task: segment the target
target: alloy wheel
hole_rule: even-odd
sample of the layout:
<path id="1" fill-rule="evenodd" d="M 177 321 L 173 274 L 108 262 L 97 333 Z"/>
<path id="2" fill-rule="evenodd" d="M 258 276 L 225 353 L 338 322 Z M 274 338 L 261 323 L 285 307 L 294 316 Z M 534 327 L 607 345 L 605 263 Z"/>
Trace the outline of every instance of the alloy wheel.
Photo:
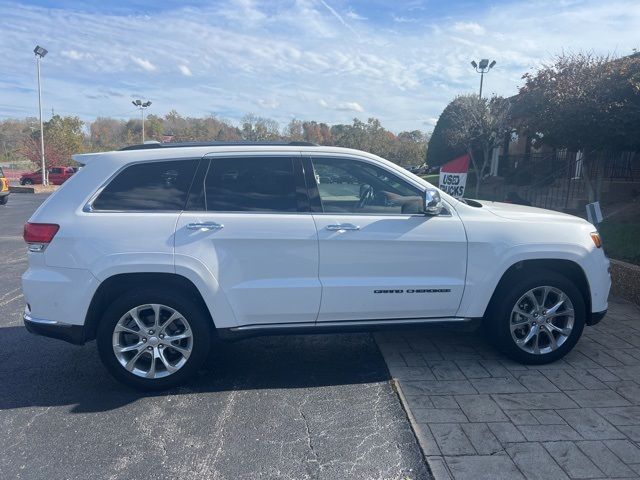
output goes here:
<path id="1" fill-rule="evenodd" d="M 112 338 L 113 351 L 118 361 L 126 370 L 139 377 L 151 379 L 163 378 L 174 373 L 184 366 L 192 353 L 193 345 L 193 335 L 192 330 L 186 318 L 173 308 L 159 304 L 145 304 L 133 308 L 123 315 L 115 326 Z"/>
<path id="2" fill-rule="evenodd" d="M 561 290 L 555 287 L 547 286 L 540 286 L 527 291 L 516 303 L 510 315 L 510 329 L 512 338 L 518 347 L 528 353 L 538 355 L 548 354 L 558 349 L 570 336 L 574 326 L 575 314 L 573 305 L 569 297 Z"/>

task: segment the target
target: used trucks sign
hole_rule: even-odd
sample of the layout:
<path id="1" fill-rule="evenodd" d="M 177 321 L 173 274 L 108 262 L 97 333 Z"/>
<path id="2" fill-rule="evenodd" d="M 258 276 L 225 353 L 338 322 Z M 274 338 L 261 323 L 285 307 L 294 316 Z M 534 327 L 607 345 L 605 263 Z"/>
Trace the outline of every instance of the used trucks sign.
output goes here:
<path id="1" fill-rule="evenodd" d="M 455 159 L 443 165 L 440 170 L 439 184 L 439 188 L 450 195 L 459 198 L 463 197 L 466 184 L 467 174 L 469 166 L 469 155 L 467 154 Z"/>

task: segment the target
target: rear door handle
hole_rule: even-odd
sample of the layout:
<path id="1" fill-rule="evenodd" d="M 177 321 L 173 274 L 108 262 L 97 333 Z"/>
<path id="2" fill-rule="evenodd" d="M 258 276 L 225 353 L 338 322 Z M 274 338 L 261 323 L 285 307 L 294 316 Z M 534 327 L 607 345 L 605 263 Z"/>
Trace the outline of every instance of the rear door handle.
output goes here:
<path id="1" fill-rule="evenodd" d="M 360 227 L 356 225 L 349 223 L 344 223 L 342 224 L 338 224 L 328 225 L 327 224 L 326 229 L 330 231 L 335 231 L 360 230 Z"/>
<path id="2" fill-rule="evenodd" d="M 206 222 L 202 223 L 191 223 L 187 224 L 187 228 L 191 230 L 218 230 L 224 228 L 224 226 L 225 225 L 214 222 Z"/>

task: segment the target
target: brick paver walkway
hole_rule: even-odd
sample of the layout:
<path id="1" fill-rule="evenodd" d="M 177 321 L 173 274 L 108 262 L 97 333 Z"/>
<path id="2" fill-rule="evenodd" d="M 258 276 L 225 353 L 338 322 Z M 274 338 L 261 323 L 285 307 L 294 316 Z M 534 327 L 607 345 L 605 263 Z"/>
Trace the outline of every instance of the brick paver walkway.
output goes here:
<path id="1" fill-rule="evenodd" d="M 479 333 L 441 328 L 376 333 L 376 338 L 391 373 L 397 384 L 421 445 L 436 479 L 491 479 L 640 478 L 640 310 L 637 306 L 612 299 L 607 315 L 599 325 L 585 328 L 583 336 L 573 351 L 560 361 L 545 366 L 525 366 L 511 361 L 496 352 L 482 340 Z"/>

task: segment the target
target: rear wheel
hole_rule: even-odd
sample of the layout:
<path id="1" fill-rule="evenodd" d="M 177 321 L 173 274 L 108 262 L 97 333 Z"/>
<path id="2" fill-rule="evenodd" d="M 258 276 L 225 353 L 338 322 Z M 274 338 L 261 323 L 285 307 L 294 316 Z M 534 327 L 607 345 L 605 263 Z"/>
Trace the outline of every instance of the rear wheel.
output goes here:
<path id="1" fill-rule="evenodd" d="M 554 361 L 564 356 L 575 346 L 583 331 L 586 315 L 585 302 L 580 292 L 572 282 L 556 272 L 544 270 L 534 270 L 521 274 L 514 278 L 498 291 L 485 319 L 488 324 L 490 340 L 509 357 L 519 362 L 531 364 L 541 364 Z"/>
<path id="2" fill-rule="evenodd" d="M 126 293 L 114 301 L 104 314 L 97 331 L 97 342 L 100 355 L 105 366 L 116 379 L 132 387 L 148 390 L 159 390 L 169 388 L 182 383 L 195 374 L 206 358 L 210 344 L 210 320 L 201 307 L 188 296 L 171 290 L 160 289 L 154 290 Z"/>

